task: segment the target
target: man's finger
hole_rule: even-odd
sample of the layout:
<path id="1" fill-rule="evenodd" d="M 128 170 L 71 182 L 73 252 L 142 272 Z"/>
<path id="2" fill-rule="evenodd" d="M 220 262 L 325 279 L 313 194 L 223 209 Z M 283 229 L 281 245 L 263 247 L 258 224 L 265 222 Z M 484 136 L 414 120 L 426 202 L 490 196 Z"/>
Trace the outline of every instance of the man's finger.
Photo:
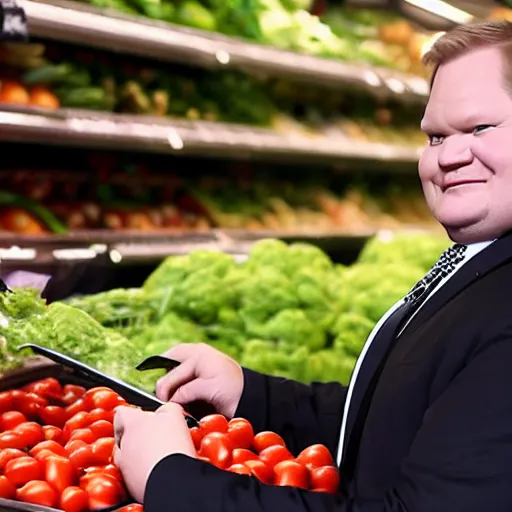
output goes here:
<path id="1" fill-rule="evenodd" d="M 115 465 L 119 468 L 123 467 L 122 466 L 121 457 L 121 450 L 119 446 L 115 446 L 114 448 L 113 457 L 113 461 Z"/>
<path id="2" fill-rule="evenodd" d="M 161 400 L 168 401 L 179 387 L 193 380 L 195 376 L 195 370 L 194 372 L 195 365 L 193 360 L 188 360 L 175 368 L 157 381 L 156 386 L 156 396 Z"/>
<path id="3" fill-rule="evenodd" d="M 131 423 L 132 419 L 144 413 L 143 411 L 130 407 L 120 406 L 115 408 L 113 426 L 114 430 L 114 436 L 115 442 L 118 447 L 121 447 L 122 438 L 125 430 L 130 423 Z"/>
<path id="4" fill-rule="evenodd" d="M 159 414 L 184 414 L 184 410 L 182 406 L 174 402 L 167 402 L 167 403 L 159 407 L 155 412 Z"/>
<path id="5" fill-rule="evenodd" d="M 189 343 L 185 343 L 176 345 L 162 354 L 162 356 L 167 358 L 177 360 L 175 361 L 183 362 L 188 359 L 194 356 L 197 352 L 197 345 Z"/>

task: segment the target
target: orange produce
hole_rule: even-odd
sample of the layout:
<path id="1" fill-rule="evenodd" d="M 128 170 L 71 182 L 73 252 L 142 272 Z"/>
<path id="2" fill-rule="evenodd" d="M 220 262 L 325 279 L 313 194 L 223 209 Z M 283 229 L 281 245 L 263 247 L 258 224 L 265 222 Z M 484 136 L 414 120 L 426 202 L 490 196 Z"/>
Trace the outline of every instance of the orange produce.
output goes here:
<path id="1" fill-rule="evenodd" d="M 35 86 L 30 92 L 30 104 L 37 107 L 49 109 L 53 109 L 54 110 L 60 108 L 60 103 L 58 98 L 50 91 L 46 88 L 42 86 Z"/>
<path id="2" fill-rule="evenodd" d="M 10 104 L 25 105 L 30 105 L 30 96 L 26 88 L 20 83 L 16 81 L 10 80 L 0 80 L 0 103 Z"/>

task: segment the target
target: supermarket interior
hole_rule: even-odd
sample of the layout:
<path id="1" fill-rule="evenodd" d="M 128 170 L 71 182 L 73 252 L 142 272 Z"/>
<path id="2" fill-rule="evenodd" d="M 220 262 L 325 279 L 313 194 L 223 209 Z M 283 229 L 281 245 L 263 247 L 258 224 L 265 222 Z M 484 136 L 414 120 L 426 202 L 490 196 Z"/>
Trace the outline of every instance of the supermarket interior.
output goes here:
<path id="1" fill-rule="evenodd" d="M 70 304 L 87 312 L 93 319 L 151 353 L 175 339 L 209 341 L 241 358 L 255 356 L 254 367 L 273 365 L 260 357 L 266 348 L 291 341 L 299 346 L 313 332 L 319 341 L 308 348 L 308 357 L 317 358 L 350 341 L 337 339 L 356 329 L 359 346 L 350 347 L 347 366 L 352 367 L 367 329 L 430 267 L 447 243 L 424 202 L 416 166 L 426 139 L 418 127 L 428 95 L 428 75 L 421 62 L 422 55 L 442 32 L 471 19 L 512 19 L 507 2 L 391 0 L 383 1 L 232 0 L 219 3 L 214 0 L 25 0 L 3 0 L 3 32 L 0 50 L 0 273 L 8 286 L 36 288 L 47 303 Z M 379 290 L 371 289 L 376 273 L 386 276 Z M 420 255 L 411 255 L 405 241 L 412 237 Z M 287 358 L 275 371 L 294 373 Z M 218 289 L 230 289 L 223 300 Z M 164 339 L 155 349 L 150 340 Z"/>

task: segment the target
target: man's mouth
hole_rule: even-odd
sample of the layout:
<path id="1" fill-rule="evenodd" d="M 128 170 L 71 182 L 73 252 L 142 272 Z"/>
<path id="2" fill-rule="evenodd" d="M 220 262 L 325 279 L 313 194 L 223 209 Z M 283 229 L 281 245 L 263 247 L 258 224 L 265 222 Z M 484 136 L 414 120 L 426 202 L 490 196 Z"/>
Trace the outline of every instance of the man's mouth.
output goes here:
<path id="1" fill-rule="evenodd" d="M 467 185 L 480 184 L 485 183 L 485 180 L 464 180 L 460 179 L 462 180 L 456 180 L 445 183 L 441 188 L 443 192 L 456 187 Z"/>

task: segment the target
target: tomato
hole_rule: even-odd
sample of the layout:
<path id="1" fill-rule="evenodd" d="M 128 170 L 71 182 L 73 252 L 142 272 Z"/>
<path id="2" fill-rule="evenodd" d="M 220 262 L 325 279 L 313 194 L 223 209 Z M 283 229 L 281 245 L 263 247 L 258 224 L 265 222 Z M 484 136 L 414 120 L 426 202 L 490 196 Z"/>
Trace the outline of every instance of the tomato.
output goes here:
<path id="1" fill-rule="evenodd" d="M 89 417 L 89 413 L 86 411 L 80 411 L 75 414 L 66 421 L 64 427 L 72 431 L 82 428 L 88 427 L 90 421 Z"/>
<path id="2" fill-rule="evenodd" d="M 204 435 L 204 434 L 203 430 L 197 427 L 192 427 L 189 431 L 191 436 L 194 443 L 195 449 L 198 450 L 200 449 L 201 442 Z"/>
<path id="3" fill-rule="evenodd" d="M 252 472 L 251 471 L 248 467 L 243 464 L 232 464 L 228 469 L 228 471 L 239 474 L 245 475 L 252 476 Z"/>
<path id="4" fill-rule="evenodd" d="M 258 453 L 271 446 L 277 445 L 286 446 L 284 441 L 281 436 L 273 432 L 268 431 L 264 431 L 255 435 L 253 442 L 253 447 Z"/>
<path id="5" fill-rule="evenodd" d="M 65 490 L 64 489 L 75 484 L 77 477 L 77 473 L 75 468 L 72 464 L 69 459 L 57 456 L 49 457 L 44 461 L 45 471 L 45 480 L 54 488 L 61 493 Z"/>
<path id="6" fill-rule="evenodd" d="M 41 480 L 43 476 L 43 467 L 40 461 L 37 460 L 32 457 L 25 456 L 13 459 L 8 462 L 5 467 L 4 474 L 12 483 L 18 487 L 23 485 L 32 480 Z"/>
<path id="7" fill-rule="evenodd" d="M 122 482 L 123 480 L 121 472 L 119 468 L 113 464 L 109 464 L 105 466 L 94 466 L 90 467 L 85 470 L 86 475 L 99 474 L 107 474 L 115 478 L 117 481 Z"/>
<path id="8" fill-rule="evenodd" d="M 119 512 L 143 512 L 143 507 L 141 504 L 135 503 L 134 503 L 121 508 L 116 511 Z"/>
<path id="9" fill-rule="evenodd" d="M 70 486 L 63 491 L 61 495 L 60 502 L 60 508 L 65 512 L 83 512 L 87 511 L 89 505 L 88 500 L 88 496 L 86 492 L 82 489 L 78 487 L 74 486 Z"/>
<path id="10" fill-rule="evenodd" d="M 67 414 L 64 408 L 58 406 L 52 405 L 44 407 L 39 411 L 39 415 L 41 420 L 44 424 L 53 426 L 62 427 L 65 423 L 67 418 Z"/>
<path id="11" fill-rule="evenodd" d="M 260 460 L 264 462 L 268 467 L 272 468 L 281 461 L 292 460 L 293 457 L 289 450 L 283 446 L 279 445 L 275 445 L 264 449 L 259 455 Z"/>
<path id="12" fill-rule="evenodd" d="M 240 418 L 235 418 L 230 420 L 228 424 L 228 435 L 234 447 L 238 448 L 242 448 L 249 449 L 252 445 L 254 437 L 254 432 L 250 422 L 244 419 Z"/>
<path id="13" fill-rule="evenodd" d="M 330 466 L 334 465 L 333 459 L 328 449 L 323 445 L 319 444 L 315 444 L 308 447 L 301 452 L 297 457 L 297 461 L 311 469 L 317 467 Z"/>
<path id="14" fill-rule="evenodd" d="M 51 425 L 44 425 L 42 428 L 45 440 L 53 440 L 55 441 L 61 438 L 62 431 L 63 430 L 58 427 Z"/>
<path id="15" fill-rule="evenodd" d="M 248 460 L 243 464 L 251 470 L 252 475 L 262 482 L 266 484 L 271 484 L 273 480 L 273 473 L 271 469 L 263 462 L 259 460 Z"/>
<path id="16" fill-rule="evenodd" d="M 44 461 L 50 457 L 62 457 L 61 455 L 57 455 L 53 452 L 47 449 L 43 449 L 43 450 L 38 451 L 36 455 L 34 455 L 34 458 L 39 461 L 43 462 Z"/>
<path id="17" fill-rule="evenodd" d="M 309 478 L 308 469 L 302 464 L 293 460 L 284 460 L 275 465 L 274 470 L 274 485 L 283 486 L 289 486 L 307 489 L 308 488 Z"/>
<path id="18" fill-rule="evenodd" d="M 61 401 L 66 405 L 70 405 L 74 403 L 86 393 L 86 389 L 80 386 L 68 384 L 63 387 Z"/>
<path id="19" fill-rule="evenodd" d="M 62 395 L 62 389 L 61 385 L 57 379 L 50 377 L 29 384 L 24 388 L 26 391 L 34 393 L 42 397 L 47 398 L 60 398 Z"/>
<path id="20" fill-rule="evenodd" d="M 16 426 L 12 431 L 20 435 L 24 441 L 25 447 L 32 447 L 36 445 L 40 442 L 44 440 L 44 435 L 42 427 L 38 423 L 32 422 L 26 422 Z"/>
<path id="21" fill-rule="evenodd" d="M 23 414 L 28 418 L 34 419 L 38 418 L 40 411 L 49 403 L 46 399 L 37 394 L 33 393 L 26 393 L 24 397 L 20 399 L 16 400 L 15 404 L 19 412 Z"/>
<path id="22" fill-rule="evenodd" d="M 208 458 L 212 464 L 222 469 L 226 468 L 230 465 L 232 448 L 230 441 L 227 434 L 219 432 L 210 432 L 204 436 L 201 442 L 200 455 Z"/>
<path id="23" fill-rule="evenodd" d="M 50 507 L 56 507 L 58 503 L 58 494 L 46 481 L 34 480 L 25 484 L 24 486 L 17 490 L 16 497 L 19 501 Z"/>
<path id="24" fill-rule="evenodd" d="M 311 488 L 314 490 L 323 490 L 326 492 L 333 494 L 337 492 L 340 481 L 340 477 L 338 468 L 332 465 L 311 469 L 310 472 Z"/>
<path id="25" fill-rule="evenodd" d="M 64 447 L 57 442 L 53 440 L 47 440 L 39 443 L 30 450 L 30 454 L 34 457 L 43 450 L 48 450 L 52 452 L 56 455 L 59 455 L 65 457 L 67 456 L 67 452 Z"/>
<path id="26" fill-rule="evenodd" d="M 73 465 L 79 470 L 95 465 L 97 461 L 95 457 L 91 446 L 86 444 L 74 450 L 69 454 L 69 458 Z"/>
<path id="27" fill-rule="evenodd" d="M 95 439 L 105 437 L 114 437 L 114 430 L 113 425 L 111 422 L 104 420 L 100 420 L 90 423 L 89 428 L 94 435 Z"/>
<path id="28" fill-rule="evenodd" d="M 0 434 L 0 449 L 12 448 L 23 449 L 26 447 L 24 438 L 19 434 L 12 431 L 7 431 Z"/>
<path id="29" fill-rule="evenodd" d="M 219 414 L 212 414 L 204 417 L 199 421 L 199 425 L 205 435 L 209 433 L 214 432 L 224 433 L 228 431 L 228 423 L 227 419 L 223 416 Z"/>
<path id="30" fill-rule="evenodd" d="M 79 448 L 89 446 L 87 443 L 82 440 L 75 440 L 67 442 L 64 448 L 67 454 L 71 454 Z"/>
<path id="31" fill-rule="evenodd" d="M 10 460 L 21 457 L 27 455 L 22 450 L 13 448 L 8 448 L 0 450 L 0 472 L 3 472 L 6 465 Z"/>
<path id="32" fill-rule="evenodd" d="M 243 463 L 249 460 L 258 460 L 258 456 L 249 450 L 241 448 L 237 448 L 233 450 L 232 455 L 232 463 L 235 464 Z"/>
<path id="33" fill-rule="evenodd" d="M 66 414 L 66 416 L 68 419 L 73 417 L 78 413 L 84 412 L 88 412 L 88 409 L 83 398 L 79 398 L 71 404 L 69 405 L 65 408 Z"/>
<path id="34" fill-rule="evenodd" d="M 89 414 L 89 420 L 92 424 L 93 423 L 97 421 L 103 420 L 108 422 L 113 423 L 114 417 L 114 412 L 113 410 L 107 411 L 103 409 L 97 408 L 96 409 L 92 409 Z"/>
<path id="35" fill-rule="evenodd" d="M 85 490 L 88 495 L 88 505 L 91 510 L 96 510 L 111 507 L 117 505 L 123 501 L 124 495 L 123 489 L 116 480 L 108 475 L 96 475 L 88 481 Z"/>
<path id="36" fill-rule="evenodd" d="M 18 425 L 27 421 L 27 418 L 21 412 L 17 411 L 10 411 L 3 413 L 0 417 L 0 424 L 3 430 L 10 430 Z"/>
<path id="37" fill-rule="evenodd" d="M 90 444 L 94 442 L 96 439 L 96 437 L 90 429 L 91 428 L 81 428 L 73 431 L 69 437 L 69 441 L 78 440 L 82 440 L 86 443 Z"/>
<path id="38" fill-rule="evenodd" d="M 11 392 L 0 392 L 0 413 L 2 413 L 10 411 L 14 406 L 14 399 Z"/>
<path id="39" fill-rule="evenodd" d="M 16 488 L 13 483 L 10 482 L 4 475 L 0 476 L 0 498 L 9 499 L 13 499 L 16 495 Z"/>
<path id="40" fill-rule="evenodd" d="M 99 408 L 109 411 L 112 410 L 121 405 L 126 405 L 126 402 L 119 394 L 108 388 L 102 387 L 94 388 L 87 391 L 84 396 L 85 403 L 89 410 Z"/>
<path id="41" fill-rule="evenodd" d="M 94 457 L 98 464 L 104 465 L 109 464 L 113 455 L 115 444 L 115 439 L 112 437 L 98 438 L 92 445 L 92 450 Z"/>

